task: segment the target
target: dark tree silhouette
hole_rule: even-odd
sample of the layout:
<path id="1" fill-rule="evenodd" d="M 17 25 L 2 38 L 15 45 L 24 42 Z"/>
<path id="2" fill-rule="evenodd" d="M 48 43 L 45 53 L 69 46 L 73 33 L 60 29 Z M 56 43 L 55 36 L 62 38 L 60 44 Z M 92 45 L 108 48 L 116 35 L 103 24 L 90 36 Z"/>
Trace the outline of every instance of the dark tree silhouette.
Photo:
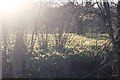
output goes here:
<path id="1" fill-rule="evenodd" d="M 117 37 L 116 44 L 118 57 L 118 79 L 120 80 L 120 0 L 117 5 L 117 9 L 118 17 L 117 23 L 118 21 L 117 32 Z"/>

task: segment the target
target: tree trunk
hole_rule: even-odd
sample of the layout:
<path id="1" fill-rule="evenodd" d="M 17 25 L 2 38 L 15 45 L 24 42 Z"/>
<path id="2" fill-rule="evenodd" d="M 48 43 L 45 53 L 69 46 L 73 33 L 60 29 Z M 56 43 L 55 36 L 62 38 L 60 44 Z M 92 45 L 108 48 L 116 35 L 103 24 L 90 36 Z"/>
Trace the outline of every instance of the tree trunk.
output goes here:
<path id="1" fill-rule="evenodd" d="M 13 77 L 16 78 L 20 77 L 21 71 L 22 71 L 22 67 L 23 53 L 24 55 L 23 50 L 24 50 L 23 47 L 24 45 L 23 40 L 23 36 L 24 34 L 22 29 L 20 29 L 16 34 L 16 39 L 15 48 L 13 56 Z"/>
<path id="2" fill-rule="evenodd" d="M 118 73 L 117 77 L 118 75 L 118 80 L 120 80 L 120 0 L 117 5 L 117 11 L 118 15 L 118 19 L 117 23 L 118 21 L 117 32 L 117 37 L 116 41 L 117 45 L 116 43 L 117 50 L 118 54 L 117 52 L 118 56 L 118 72 L 116 73 Z"/>
<path id="3" fill-rule="evenodd" d="M 2 18 L 0 21 L 0 80 L 2 79 L 2 52 L 1 48 L 2 44 L 1 46 L 2 36 L 2 32 L 1 34 L 2 30 Z"/>
<path id="4" fill-rule="evenodd" d="M 4 44 L 4 50 L 2 52 L 2 71 L 4 71 L 5 72 L 7 68 L 7 51 L 6 53 L 7 49 L 7 29 L 3 20 L 2 18 L 2 40 Z M 6 73 L 3 73 L 4 76 Z M 3 75 L 2 77 L 4 77 Z M 6 76 L 5 75 L 5 77 L 6 77 Z"/>

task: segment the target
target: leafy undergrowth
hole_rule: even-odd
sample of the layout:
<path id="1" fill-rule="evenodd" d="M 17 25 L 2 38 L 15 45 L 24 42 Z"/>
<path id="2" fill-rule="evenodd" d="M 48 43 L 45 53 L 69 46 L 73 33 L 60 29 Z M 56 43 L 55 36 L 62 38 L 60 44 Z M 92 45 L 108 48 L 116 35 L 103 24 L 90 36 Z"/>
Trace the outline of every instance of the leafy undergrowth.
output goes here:
<path id="1" fill-rule="evenodd" d="M 96 54 L 99 50 L 100 49 L 108 43 L 109 41 L 108 37 L 105 37 L 109 35 L 105 34 L 88 34 L 88 33 L 83 36 L 84 35 L 79 35 L 72 33 L 65 33 L 67 34 L 62 34 L 61 39 L 60 37 L 62 45 L 62 50 L 59 51 L 55 48 L 59 45 L 56 45 L 56 36 L 58 36 L 58 34 L 48 34 L 48 38 L 46 39 L 46 34 L 40 34 L 36 35 L 35 43 L 34 45 L 32 54 L 33 54 L 35 59 L 38 59 L 42 57 L 43 58 L 47 56 L 48 58 L 48 56 L 57 55 L 61 56 L 66 57 L 69 55 L 75 55 L 75 54 L 91 56 L 95 56 Z M 9 54 L 9 58 L 8 62 L 9 61 L 13 58 L 10 57 L 13 52 L 14 52 L 15 46 L 15 42 L 16 38 L 15 34 L 9 34 L 7 39 L 7 45 L 6 45 L 8 50 L 6 52 L 8 56 Z M 22 48 L 26 49 L 26 53 L 29 53 L 30 51 L 31 43 L 31 39 L 32 35 L 28 34 L 27 34 L 25 35 L 24 36 L 24 42 L 25 46 Z M 106 50 L 105 52 L 104 50 L 104 54 L 107 53 L 107 50 L 111 50 L 111 46 L 108 46 Z M 43 45 L 43 44 L 46 40 L 47 43 L 47 45 Z M 4 50 L 4 46 L 5 46 L 3 43 L 2 49 Z M 47 48 L 42 48 L 45 46 L 47 46 Z M 97 35 L 99 36 L 94 36 Z M 98 38 L 100 39 L 97 39 Z"/>
<path id="2" fill-rule="evenodd" d="M 99 56 L 95 57 L 91 57 L 86 55 L 81 55 L 75 54 L 77 55 L 70 55 L 66 57 L 58 56 L 60 55 L 55 55 L 48 57 L 41 58 L 37 59 L 32 59 L 30 60 L 29 69 L 25 70 L 24 69 L 23 72 L 21 76 L 22 77 L 27 78 L 25 77 L 34 78 L 81 78 L 87 75 L 96 70 L 102 66 L 101 63 L 104 61 L 104 63 L 108 63 L 107 59 L 110 59 L 110 57 L 107 57 L 106 61 L 105 59 L 105 62 L 103 58 Z M 100 73 L 98 74 L 102 77 L 100 78 L 110 78 L 112 75 L 112 70 L 111 66 L 107 66 L 104 72 L 111 75 L 106 75 L 102 73 L 99 71 Z M 97 73 L 99 72 L 95 72 L 94 75 L 92 74 L 86 77 L 87 78 L 89 77 L 94 78 L 98 77 Z M 25 67 L 23 68 L 25 69 Z M 112 58 L 111 59 L 112 61 Z"/>
<path id="3" fill-rule="evenodd" d="M 47 44 L 47 51 L 44 50 L 43 46 L 40 46 L 43 44 L 39 44 L 43 41 L 47 41 L 46 40 L 45 38 L 46 34 L 42 34 L 42 38 L 41 35 L 37 35 L 36 38 L 33 53 L 31 53 L 35 56 L 27 57 L 27 55 L 26 55 L 24 64 L 26 64 L 27 64 L 27 67 L 26 69 L 26 65 L 23 65 L 23 70 L 21 74 L 21 77 L 25 77 L 40 78 L 74 78 L 83 77 L 93 71 L 101 67 L 101 63 L 104 64 L 110 62 L 111 59 L 112 61 L 114 57 L 112 51 L 109 50 L 111 50 L 111 46 L 109 46 L 100 54 L 94 54 L 100 49 L 109 42 L 109 41 L 108 37 L 104 37 L 107 35 L 102 35 L 104 34 L 97 36 L 101 39 L 96 39 L 96 38 L 93 34 L 93 38 L 91 35 L 86 36 L 73 34 L 72 33 L 62 34 L 61 40 L 65 41 L 62 47 L 63 47 L 62 53 L 56 49 L 56 45 L 55 36 L 59 34 L 54 35 L 52 34 L 48 34 Z M 9 54 L 13 53 L 14 52 L 15 36 L 14 34 L 10 34 L 8 38 L 7 44 L 9 48 L 8 53 Z M 26 47 L 27 51 L 28 54 L 29 52 L 31 40 L 31 35 L 29 34 L 26 36 L 25 34 L 24 40 Z M 8 63 L 11 63 L 12 61 L 12 57 L 10 56 L 9 55 Z M 25 61 L 28 60 L 29 60 L 29 66 L 28 63 L 28 62 Z M 96 75 L 92 76 L 89 77 L 96 77 Z M 110 73 L 111 75 L 111 70 Z M 111 76 L 106 76 L 109 77 Z M 4 45 L 3 46 L 4 48 Z M 109 54 L 106 54 L 107 53 Z M 106 56 L 108 57 L 105 57 Z"/>
<path id="4" fill-rule="evenodd" d="M 46 40 L 46 34 L 40 34 L 36 35 L 35 39 L 34 40 L 35 44 L 34 42 L 33 52 L 32 54 L 39 58 L 40 57 L 55 55 L 63 56 L 64 54 L 64 56 L 77 54 L 86 55 L 96 55 L 97 51 L 102 47 L 106 45 L 109 41 L 108 36 L 107 34 L 90 34 L 86 33 L 83 37 L 83 35 L 79 35 L 71 33 L 65 33 L 67 34 L 62 34 L 60 40 L 61 41 L 57 40 L 58 36 L 58 34 L 48 34 L 48 38 Z M 7 54 L 10 54 L 14 52 L 15 44 L 15 34 L 9 34 L 8 37 L 7 41 L 7 45 L 5 46 L 7 46 L 9 50 L 7 50 Z M 24 46 L 25 48 L 23 49 L 27 49 L 27 53 L 31 52 L 30 51 L 31 45 L 31 41 L 32 35 L 28 34 L 27 34 L 25 35 L 24 36 L 24 42 L 25 46 Z M 60 44 L 58 45 L 56 44 L 56 40 L 59 41 Z M 59 46 L 62 48 L 59 50 L 58 51 L 59 47 L 58 48 L 57 50 L 57 46 Z M 43 45 L 46 41 L 47 45 Z M 4 45 L 3 43 L 2 49 L 4 49 Z M 110 45 L 108 48 L 109 49 L 111 49 Z"/>
<path id="5" fill-rule="evenodd" d="M 107 34 L 98 34 L 90 33 L 86 33 L 83 35 L 89 38 L 93 38 L 99 40 L 105 40 L 109 38 L 109 35 Z"/>
<path id="6" fill-rule="evenodd" d="M 108 41 L 109 43 L 109 39 L 107 37 L 103 36 L 98 36 L 100 39 L 99 40 L 95 38 L 87 37 L 88 36 L 79 35 L 71 33 L 65 33 L 67 34 L 62 34 L 62 36 L 60 40 L 62 42 L 60 43 L 62 46 L 63 51 L 62 49 L 61 52 L 58 51 L 56 49 L 56 41 L 55 37 L 56 38 L 55 36 L 58 36 L 58 34 L 52 35 L 54 34 L 48 34 L 47 45 L 47 52 L 45 52 L 41 45 L 43 45 L 42 42 L 43 40 L 43 43 L 46 39 L 45 40 L 46 34 L 42 34 L 43 37 L 41 37 L 41 35 L 36 36 L 36 39 L 34 47 L 34 52 L 41 55 L 41 54 L 54 55 L 54 54 L 57 55 L 69 55 L 80 54 L 84 53 L 85 54 L 90 54 L 94 53 L 98 50 L 103 46 L 107 44 Z M 31 34 L 27 35 L 25 42 L 28 47 L 29 49 L 31 45 L 30 46 L 31 40 L 31 35 L 29 35 Z M 65 54 L 58 54 L 62 52 L 63 53 Z"/>

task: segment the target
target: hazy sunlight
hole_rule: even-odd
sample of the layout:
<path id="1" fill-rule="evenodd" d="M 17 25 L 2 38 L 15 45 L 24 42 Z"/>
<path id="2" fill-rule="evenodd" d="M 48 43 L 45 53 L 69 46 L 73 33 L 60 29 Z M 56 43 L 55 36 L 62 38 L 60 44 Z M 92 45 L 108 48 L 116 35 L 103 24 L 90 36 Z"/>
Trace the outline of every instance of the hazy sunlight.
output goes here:
<path id="1" fill-rule="evenodd" d="M 19 5 L 20 4 L 22 3 L 18 3 L 21 1 L 15 0 L 0 0 L 0 10 L 2 13 L 3 14 L 11 13 L 16 11 L 18 9 Z"/>

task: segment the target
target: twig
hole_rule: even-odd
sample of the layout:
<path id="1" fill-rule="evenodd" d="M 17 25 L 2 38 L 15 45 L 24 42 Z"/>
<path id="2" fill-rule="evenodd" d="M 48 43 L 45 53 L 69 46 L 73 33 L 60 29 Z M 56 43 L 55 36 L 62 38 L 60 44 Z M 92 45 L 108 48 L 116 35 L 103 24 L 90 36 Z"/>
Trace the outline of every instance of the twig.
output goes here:
<path id="1" fill-rule="evenodd" d="M 108 63 L 104 65 L 96 70 L 95 70 L 92 72 L 82 77 L 83 79 L 86 78 L 96 72 L 100 70 L 108 65 L 112 64 L 117 61 L 119 60 L 115 60 L 115 61 Z"/>

